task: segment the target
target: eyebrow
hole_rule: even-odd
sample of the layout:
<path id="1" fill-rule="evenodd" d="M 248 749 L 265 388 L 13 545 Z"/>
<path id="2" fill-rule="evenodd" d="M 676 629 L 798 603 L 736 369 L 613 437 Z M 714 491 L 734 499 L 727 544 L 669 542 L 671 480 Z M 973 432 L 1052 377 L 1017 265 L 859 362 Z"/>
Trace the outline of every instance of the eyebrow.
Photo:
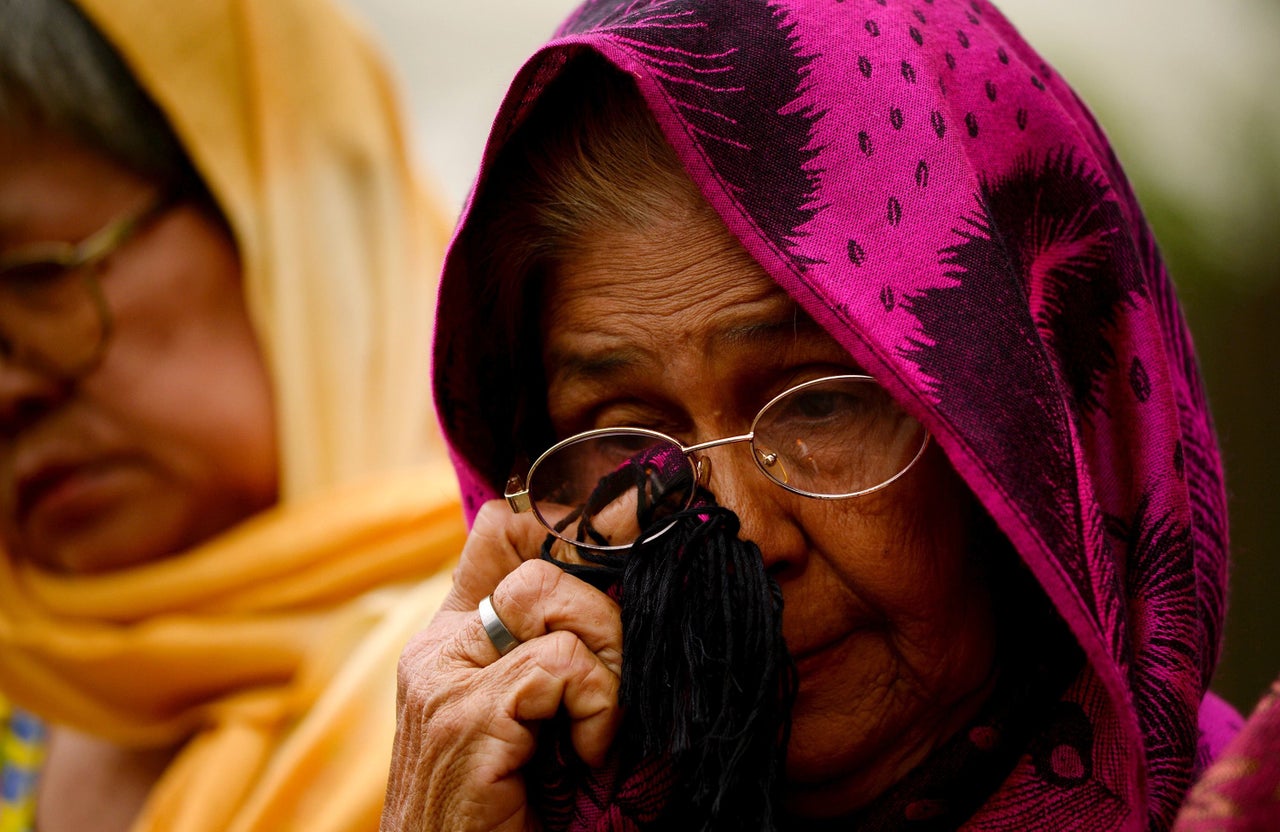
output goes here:
<path id="1" fill-rule="evenodd" d="M 604 380 L 641 365 L 653 357 L 648 351 L 623 347 L 602 352 L 580 352 L 569 350 L 555 350 L 547 357 L 553 369 L 552 378 L 560 381 L 576 380 L 595 381 Z M 804 335 L 825 335 L 826 331 L 798 306 L 794 306 L 784 315 L 771 320 L 755 321 L 734 325 L 711 334 L 712 344 L 735 348 L 766 342 L 791 342 Z"/>
<path id="2" fill-rule="evenodd" d="M 771 320 L 750 322 L 728 328 L 714 334 L 714 340 L 728 346 L 741 346 L 764 340 L 780 341 L 785 340 L 793 340 L 801 335 L 818 334 L 825 334 L 825 330 L 797 306 L 793 306 L 787 316 Z"/>
<path id="3" fill-rule="evenodd" d="M 621 348 L 600 353 L 585 353 L 573 351 L 555 350 L 548 356 L 549 364 L 553 367 L 552 378 L 563 381 L 576 379 L 595 380 L 605 378 L 643 363 L 647 354 L 641 350 Z"/>

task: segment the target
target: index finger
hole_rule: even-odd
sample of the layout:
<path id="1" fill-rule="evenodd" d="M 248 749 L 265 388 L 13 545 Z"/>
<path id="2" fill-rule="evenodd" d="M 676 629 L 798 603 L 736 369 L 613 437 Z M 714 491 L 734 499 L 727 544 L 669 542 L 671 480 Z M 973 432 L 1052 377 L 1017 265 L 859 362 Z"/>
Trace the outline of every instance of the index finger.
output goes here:
<path id="1" fill-rule="evenodd" d="M 621 674 L 621 614 L 617 603 L 602 592 L 550 563 L 538 561 L 525 564 L 505 579 L 492 595 L 493 611 L 521 645 L 557 631 L 570 631 L 616 675 Z M 485 632 L 479 614 L 472 610 L 456 633 L 448 649 L 453 655 L 479 668 L 491 665 L 501 657 Z"/>
<path id="2" fill-rule="evenodd" d="M 459 563 L 454 572 L 453 587 L 440 609 L 474 611 L 480 600 L 492 593 L 502 579 L 525 561 L 538 558 L 547 531 L 532 514 L 514 514 L 504 500 L 491 500 L 482 506 L 464 545 Z"/>

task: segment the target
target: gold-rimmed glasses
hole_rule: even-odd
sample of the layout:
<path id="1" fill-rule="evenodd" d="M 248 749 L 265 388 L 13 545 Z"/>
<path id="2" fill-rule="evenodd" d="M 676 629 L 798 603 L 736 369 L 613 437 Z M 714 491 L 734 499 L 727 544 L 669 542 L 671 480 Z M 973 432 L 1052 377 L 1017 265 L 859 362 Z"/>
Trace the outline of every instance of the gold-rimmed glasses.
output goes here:
<path id="1" fill-rule="evenodd" d="M 166 192 L 136 211 L 114 220 L 79 243 L 47 242 L 31 244 L 0 256 L 0 356 L 68 380 L 85 374 L 98 363 L 111 331 L 111 315 L 97 275 L 104 261 L 175 203 L 175 195 Z"/>
<path id="2" fill-rule="evenodd" d="M 524 478 L 512 477 L 504 494 L 513 512 L 531 511 L 553 535 L 580 548 L 600 552 L 626 549 L 643 536 L 646 541 L 664 532 L 663 519 L 690 506 L 698 485 L 707 481 L 710 466 L 702 451 L 723 445 L 748 443 L 757 467 L 771 482 L 795 494 L 822 500 L 852 499 L 884 489 L 904 474 L 921 458 L 930 438 L 924 427 L 900 407 L 874 379 L 865 375 L 832 375 L 800 383 L 777 395 L 760 409 L 747 433 L 689 445 L 660 432 L 638 427 L 602 428 L 574 435 L 553 445 L 535 461 Z"/>

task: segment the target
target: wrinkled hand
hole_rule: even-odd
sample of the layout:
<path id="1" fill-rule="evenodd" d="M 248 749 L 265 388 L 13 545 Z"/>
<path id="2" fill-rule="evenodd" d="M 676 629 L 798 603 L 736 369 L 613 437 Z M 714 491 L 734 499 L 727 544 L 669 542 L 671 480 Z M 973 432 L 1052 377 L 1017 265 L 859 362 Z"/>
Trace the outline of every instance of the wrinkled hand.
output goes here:
<path id="1" fill-rule="evenodd" d="M 492 501 L 481 509 L 455 572 L 453 589 L 428 627 L 413 638 L 400 657 L 396 733 L 382 832 L 418 832 L 422 830 L 531 830 L 539 825 L 528 808 L 521 768 L 533 756 L 539 723 L 564 708 L 571 722 L 570 738 L 576 752 L 589 764 L 602 763 L 619 723 L 618 693 L 621 664 L 621 626 L 618 606 L 602 593 L 537 556 L 546 531 L 531 515 L 514 516 L 503 501 Z M 490 593 L 495 612 L 521 644 L 501 658 L 481 626 L 476 605 Z"/>

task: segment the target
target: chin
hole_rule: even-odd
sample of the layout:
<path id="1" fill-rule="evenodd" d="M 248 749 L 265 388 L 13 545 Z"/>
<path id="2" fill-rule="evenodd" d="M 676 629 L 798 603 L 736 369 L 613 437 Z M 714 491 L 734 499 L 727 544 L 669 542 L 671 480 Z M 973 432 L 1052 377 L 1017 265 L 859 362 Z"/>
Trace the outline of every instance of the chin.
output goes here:
<path id="1" fill-rule="evenodd" d="M 893 783 L 891 755 L 877 745 L 876 737 L 869 735 L 866 724 L 857 724 L 847 716 L 842 720 L 817 716 L 798 715 L 793 721 L 792 734 L 786 757 L 784 796 L 787 811 L 799 817 L 816 819 L 841 816 L 858 810 L 870 804 Z"/>
<path id="2" fill-rule="evenodd" d="M 828 812 L 846 813 L 872 801 L 885 786 L 886 770 L 895 767 L 895 748 L 911 719 L 910 709 L 884 681 L 894 670 L 879 640 L 873 636 L 842 640 L 835 648 L 801 662 L 800 688 L 794 708 L 785 769 L 792 810 L 807 816 L 820 816 Z"/>
<path id="3" fill-rule="evenodd" d="M 865 765 L 863 748 L 868 740 L 864 732 L 847 724 L 847 720 L 833 719 L 818 714 L 808 715 L 798 709 L 793 715 L 790 742 L 787 749 L 786 774 L 788 781 L 799 783 L 822 783 Z"/>
<path id="4" fill-rule="evenodd" d="M 63 526 L 46 535 L 37 535 L 29 546 L 20 549 L 26 559 L 50 571 L 69 574 L 96 574 L 119 570 L 159 560 L 186 548 L 186 536 L 181 531 L 183 524 L 158 512 L 145 516 L 134 516 L 133 512 L 123 511 L 75 525 Z"/>
<path id="5" fill-rule="evenodd" d="M 34 551 L 28 560 L 49 571 L 74 575 L 91 575 L 111 572 L 136 566 L 163 558 L 167 554 L 151 547 L 135 543 L 128 548 L 102 544 L 93 540 L 73 540 L 46 549 Z"/>

